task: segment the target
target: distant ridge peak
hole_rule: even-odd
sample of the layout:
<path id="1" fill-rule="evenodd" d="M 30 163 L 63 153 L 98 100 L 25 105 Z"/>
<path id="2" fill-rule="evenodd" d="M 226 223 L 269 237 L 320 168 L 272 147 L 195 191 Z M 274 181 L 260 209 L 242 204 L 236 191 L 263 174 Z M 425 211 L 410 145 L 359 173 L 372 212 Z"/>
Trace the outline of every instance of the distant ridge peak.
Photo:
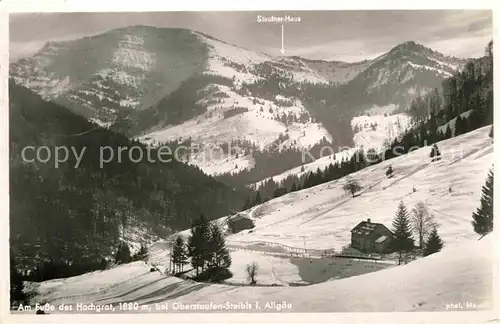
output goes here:
<path id="1" fill-rule="evenodd" d="M 392 51 L 402 49 L 412 50 L 415 51 L 421 50 L 428 49 L 428 48 L 412 40 L 401 43 L 392 49 Z"/>

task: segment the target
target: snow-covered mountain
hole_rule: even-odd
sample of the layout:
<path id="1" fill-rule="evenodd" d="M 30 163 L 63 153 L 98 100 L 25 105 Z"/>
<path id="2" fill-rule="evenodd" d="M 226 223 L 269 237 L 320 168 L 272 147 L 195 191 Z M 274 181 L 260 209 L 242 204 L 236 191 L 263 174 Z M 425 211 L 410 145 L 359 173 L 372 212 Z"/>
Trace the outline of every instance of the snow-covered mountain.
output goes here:
<path id="1" fill-rule="evenodd" d="M 150 144 L 175 141 L 184 142 L 188 141 L 197 148 L 184 156 L 189 162 L 199 166 L 208 173 L 238 172 L 253 167 L 255 162 L 247 148 L 263 150 L 277 144 L 281 148 L 306 148 L 325 140 L 340 144 L 351 143 L 357 146 L 361 135 L 353 136 L 337 130 L 339 123 L 345 123 L 348 130 L 350 120 L 375 104 L 380 106 L 393 105 L 403 108 L 414 95 L 438 86 L 441 81 L 463 65 L 464 60 L 448 57 L 412 42 L 401 44 L 376 59 L 355 63 L 317 61 L 294 57 L 273 57 L 221 41 L 203 33 L 188 30 L 136 26 L 114 30 L 97 36 L 63 42 L 50 42 L 35 55 L 11 64 L 10 73 L 15 82 L 34 90 L 48 100 L 53 100 L 101 124 Z M 246 143 L 245 147 L 216 156 L 212 147 L 238 139 Z M 379 123 L 386 124 L 382 113 Z"/>
<path id="2" fill-rule="evenodd" d="M 294 79 L 298 81 L 302 81 L 314 83 L 330 83 L 335 85 L 344 84 L 355 78 L 358 74 L 370 66 L 371 61 L 367 60 L 359 62 L 350 63 L 337 61 L 311 60 L 295 56 L 290 57 L 278 58 L 274 61 L 284 69 L 290 71 L 294 75 Z"/>
<path id="3" fill-rule="evenodd" d="M 453 57 L 448 57 L 431 49 L 411 41 L 396 46 L 386 53 L 372 60 L 367 68 L 363 70 L 345 85 L 341 86 L 340 96 L 333 101 L 344 109 L 357 109 L 362 111 L 374 105 L 383 106 L 394 104 L 403 110 L 407 109 L 411 100 L 415 97 L 434 88 L 441 88 L 441 84 L 444 79 L 449 77 L 464 67 L 466 60 Z"/>
<path id="4" fill-rule="evenodd" d="M 35 55 L 11 64 L 10 75 L 18 83 L 40 94 L 46 99 L 54 100 L 85 116 L 95 118 L 104 122 L 114 122 L 118 116 L 125 114 L 136 109 L 142 109 L 155 103 L 166 95 L 179 87 L 181 82 L 197 72 L 203 69 L 206 59 L 206 49 L 190 31 L 179 29 L 163 29 L 141 26 L 118 29 L 97 36 L 62 42 L 49 42 Z"/>

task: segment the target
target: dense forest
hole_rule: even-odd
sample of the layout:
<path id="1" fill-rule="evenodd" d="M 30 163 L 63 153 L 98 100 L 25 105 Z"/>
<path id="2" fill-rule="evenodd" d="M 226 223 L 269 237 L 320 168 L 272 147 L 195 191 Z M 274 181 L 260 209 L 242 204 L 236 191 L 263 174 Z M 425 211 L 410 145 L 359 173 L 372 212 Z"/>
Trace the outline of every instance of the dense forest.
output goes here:
<path id="1" fill-rule="evenodd" d="M 10 227 L 11 253 L 19 267 L 25 269 L 48 268 L 47 264 L 56 264 L 77 269 L 90 269 L 115 252 L 124 233 L 138 227 L 144 228 L 157 237 L 164 237 L 173 230 L 189 228 L 193 218 L 203 213 L 209 219 L 221 217 L 241 208 L 246 198 L 244 194 L 207 176 L 198 168 L 174 161 L 163 163 L 156 158 L 156 151 L 150 148 L 154 163 L 145 159 L 137 162 L 141 150 L 146 158 L 148 153 L 145 146 L 122 135 L 100 127 L 56 104 L 44 101 L 37 95 L 26 89 L 10 82 Z M 23 149 L 28 146 L 38 147 L 47 146 L 53 158 L 44 162 L 28 162 L 22 157 Z M 116 153 L 119 147 L 137 147 L 133 155 L 123 154 L 120 162 L 115 155 L 113 160 L 100 166 L 100 156 L 102 147 L 107 147 Z M 54 166 L 54 156 L 57 146 L 70 149 L 67 162 Z M 86 148 L 77 168 L 78 160 L 72 152 L 80 152 Z M 35 151 L 24 151 L 26 159 L 34 159 Z M 41 158 L 45 159 L 47 151 L 39 151 Z"/>

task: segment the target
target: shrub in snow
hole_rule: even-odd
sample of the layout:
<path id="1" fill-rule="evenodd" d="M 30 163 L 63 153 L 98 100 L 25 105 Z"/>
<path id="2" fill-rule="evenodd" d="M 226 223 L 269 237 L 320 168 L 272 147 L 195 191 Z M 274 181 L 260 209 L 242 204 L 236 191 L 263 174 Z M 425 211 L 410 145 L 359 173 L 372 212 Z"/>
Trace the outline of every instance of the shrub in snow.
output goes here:
<path id="1" fill-rule="evenodd" d="M 430 156 L 431 160 L 431 162 L 438 161 L 441 159 L 441 154 L 439 150 L 439 149 L 436 144 L 434 144 L 431 150 Z"/>
<path id="2" fill-rule="evenodd" d="M 391 165 L 390 164 L 386 172 L 386 176 L 389 178 L 391 178 L 393 175 L 393 170 Z"/>
<path id="3" fill-rule="evenodd" d="M 196 281 L 209 282 L 219 283 L 223 281 L 224 280 L 231 278 L 233 275 L 231 271 L 227 268 L 214 266 L 207 269 L 194 278 L 192 278 Z"/>

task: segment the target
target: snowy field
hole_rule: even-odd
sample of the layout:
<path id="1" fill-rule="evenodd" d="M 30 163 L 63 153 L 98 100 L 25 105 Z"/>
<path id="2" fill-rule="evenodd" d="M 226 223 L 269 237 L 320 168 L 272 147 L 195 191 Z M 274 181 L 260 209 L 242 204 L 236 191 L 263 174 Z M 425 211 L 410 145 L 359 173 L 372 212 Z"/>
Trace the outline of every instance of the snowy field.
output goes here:
<path id="1" fill-rule="evenodd" d="M 314 284 L 331 280 L 344 278 L 376 271 L 394 266 L 395 262 L 391 261 L 371 260 L 326 257 L 322 258 L 305 255 L 301 253 L 291 253 L 283 249 L 261 245 L 254 245 L 242 246 L 227 244 L 233 261 L 230 269 L 234 276 L 224 282 L 233 285 L 248 285 L 249 281 L 246 272 L 246 266 L 254 262 L 258 264 L 259 268 L 257 279 L 257 286 L 289 286 Z M 155 265 L 163 274 L 169 267 L 170 245 L 162 242 L 150 246 L 150 263 Z M 190 270 L 187 266 L 184 270 Z"/>
<path id="2" fill-rule="evenodd" d="M 66 279 L 51 280 L 38 284 L 30 284 L 29 289 L 37 292 L 34 302 L 49 302 L 54 305 L 83 303 L 113 306 L 115 312 L 123 312 L 119 307 L 120 302 L 136 302 L 143 311 L 165 312 L 156 307 L 168 304 L 171 312 L 174 305 L 223 305 L 227 302 L 245 304 L 247 308 L 239 311 L 278 311 L 264 306 L 267 302 L 285 302 L 289 307 L 281 311 L 307 312 L 406 311 L 433 311 L 460 310 L 486 310 L 492 306 L 493 233 L 479 240 L 470 223 L 472 213 L 479 204 L 480 191 L 492 162 L 493 144 L 488 136 L 489 126 L 437 144 L 443 156 L 441 161 L 431 163 L 428 156 L 431 148 L 425 148 L 362 170 L 352 176 L 361 182 L 365 189 L 357 198 L 343 198 L 342 179 L 280 197 L 248 211 L 249 217 L 255 218 L 256 226 L 251 233 L 244 231 L 226 238 L 233 258 L 232 270 L 234 274 L 228 285 L 199 283 L 166 276 L 163 271 L 168 267 L 168 244 L 159 241 L 150 247 L 150 260 L 158 264 L 162 272 L 149 272 L 150 266 L 141 261 Z M 306 244 L 308 249 L 339 249 L 349 243 L 351 228 L 366 217 L 390 227 L 397 205 L 402 199 L 410 210 L 419 200 L 426 203 L 439 225 L 439 233 L 445 244 L 443 251 L 402 266 L 393 266 L 389 264 L 370 264 L 381 268 L 368 268 L 369 264 L 356 261 L 344 261 L 331 265 L 333 259 L 308 260 L 303 258 L 284 257 L 289 252 L 264 248 L 267 242 L 301 248 Z M 245 285 L 244 266 L 253 261 L 261 264 L 261 275 L 256 278 L 262 286 L 253 287 Z M 388 165 L 392 165 L 395 175 L 390 180 L 384 176 Z M 306 282 L 316 284 L 300 287 L 293 286 Z M 273 284 L 289 287 L 272 287 Z"/>
<path id="3" fill-rule="evenodd" d="M 351 121 L 351 126 L 354 130 L 355 126 L 360 129 L 354 135 L 353 141 L 354 141 L 356 147 L 363 147 L 366 153 L 371 147 L 379 153 L 384 146 L 384 142 L 387 140 L 391 141 L 405 132 L 411 125 L 411 117 L 404 113 L 385 116 L 379 113 L 378 115 L 365 115 L 354 117 Z M 380 110 L 383 111 L 385 107 L 381 107 Z M 393 107 L 390 107 L 385 110 L 389 110 Z M 376 109 L 373 107 L 372 111 Z"/>
<path id="4" fill-rule="evenodd" d="M 48 302 L 56 307 L 52 313 L 63 313 L 57 307 L 62 304 L 72 305 L 72 310 L 64 313 L 76 312 L 77 303 L 100 305 L 110 305 L 112 310 L 102 312 L 111 313 L 125 313 L 120 308 L 120 302 L 137 303 L 140 312 L 183 312 L 174 308 L 181 305 L 199 307 L 206 305 L 207 311 L 211 311 L 209 307 L 224 307 L 228 302 L 234 305 L 246 305 L 246 309 L 235 309 L 231 311 L 258 312 L 266 311 L 311 312 L 345 312 L 434 311 L 465 310 L 486 311 L 492 307 L 492 281 L 493 233 L 480 240 L 474 240 L 408 264 L 359 276 L 302 287 L 259 287 L 224 285 L 214 285 L 189 281 L 162 275 L 157 272 L 149 272 L 149 267 L 140 261 L 105 271 L 100 271 L 72 278 L 48 281 L 35 288 L 39 293 L 34 302 Z M 266 303 L 285 303 L 286 307 L 281 310 L 265 307 Z M 461 304 L 463 309 L 451 309 Z M 162 306 L 168 306 L 169 310 L 160 310 Z"/>

